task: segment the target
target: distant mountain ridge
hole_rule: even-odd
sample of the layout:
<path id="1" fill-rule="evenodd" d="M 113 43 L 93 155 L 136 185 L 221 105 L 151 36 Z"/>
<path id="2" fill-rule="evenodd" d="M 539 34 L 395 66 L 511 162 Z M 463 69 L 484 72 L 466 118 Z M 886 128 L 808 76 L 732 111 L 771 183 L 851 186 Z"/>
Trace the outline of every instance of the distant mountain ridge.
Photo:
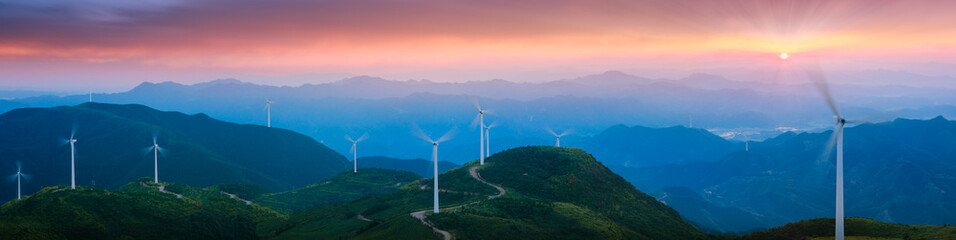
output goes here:
<path id="1" fill-rule="evenodd" d="M 154 169 L 152 155 L 146 155 L 154 133 L 158 135 L 158 144 L 166 150 L 158 159 L 160 179 L 202 186 L 208 186 L 223 183 L 251 183 L 260 185 L 274 191 L 286 190 L 316 182 L 348 168 L 350 164 L 345 158 L 307 136 L 287 130 L 251 125 L 243 125 L 219 121 L 202 114 L 190 115 L 174 112 L 163 112 L 140 105 L 119 105 L 95 103 L 86 103 L 77 106 L 19 109 L 0 115 L 0 162 L 0 172 L 15 172 L 15 162 L 22 162 L 24 171 L 32 174 L 34 178 L 24 183 L 24 194 L 30 194 L 44 186 L 70 185 L 70 147 L 62 144 L 63 138 L 69 138 L 72 127 L 76 126 L 76 177 L 77 185 L 114 189 L 140 177 L 153 176 Z M 3 184 L 0 188 L 0 195 L 4 201 L 15 197 L 15 185 Z"/>
<path id="2" fill-rule="evenodd" d="M 715 162 L 725 155 L 743 148 L 741 144 L 731 142 L 702 129 L 694 129 L 681 126 L 662 128 L 651 128 L 640 126 L 629 127 L 622 125 L 616 125 L 589 139 L 582 147 L 606 164 L 638 168 L 642 167 L 699 162 Z"/>
<path id="3" fill-rule="evenodd" d="M 831 114 L 819 103 L 819 96 L 812 84 L 785 83 L 769 81 L 747 82 L 710 74 L 695 74 L 681 79 L 658 79 L 641 77 L 618 71 L 607 72 L 541 83 L 526 83 L 497 80 L 450 83 L 421 80 L 394 81 L 370 76 L 357 76 L 330 83 L 309 84 L 293 87 L 260 85 L 229 78 L 189 85 L 170 82 L 141 84 L 130 91 L 110 94 L 93 93 L 94 102 L 147 105 L 154 108 L 194 114 L 203 113 L 215 118 L 238 123 L 266 125 L 265 98 L 276 101 L 272 108 L 272 126 L 300 132 L 324 143 L 339 152 L 347 152 L 351 144 L 342 140 L 342 135 L 368 131 L 372 137 L 367 141 L 366 156 L 379 155 L 405 159 L 428 158 L 428 152 L 406 147 L 417 140 L 410 133 L 414 123 L 425 129 L 458 126 L 465 136 L 477 135 L 468 127 L 475 114 L 470 98 L 476 95 L 483 107 L 493 110 L 487 120 L 502 123 L 492 135 L 492 152 L 521 146 L 546 144 L 552 140 L 543 129 L 546 125 L 560 129 L 574 128 L 577 134 L 568 137 L 568 146 L 578 146 L 574 138 L 593 136 L 610 127 L 619 124 L 659 127 L 685 125 L 693 118 L 694 127 L 709 129 L 753 128 L 763 131 L 766 138 L 779 127 L 803 130 L 829 126 L 824 116 Z M 865 116 L 889 112 L 894 117 L 924 118 L 937 115 L 956 116 L 956 90 L 944 88 L 933 89 L 892 86 L 866 86 L 834 85 L 833 90 L 845 104 L 846 115 Z M 25 107 L 47 107 L 87 102 L 89 96 L 84 94 L 61 97 L 53 96 L 0 100 L 0 112 Z M 459 164 L 473 160 L 478 151 L 467 151 L 477 145 L 478 136 L 457 138 L 447 143 L 448 160 Z"/>
<path id="4" fill-rule="evenodd" d="M 358 164 L 359 168 L 377 168 L 395 170 L 412 172 L 426 178 L 433 176 L 433 161 L 422 159 L 398 159 L 380 156 L 372 156 L 370 157 L 360 157 Z M 438 172 L 442 173 L 448 170 L 459 167 L 460 165 L 447 161 L 439 161 L 438 166 Z"/>

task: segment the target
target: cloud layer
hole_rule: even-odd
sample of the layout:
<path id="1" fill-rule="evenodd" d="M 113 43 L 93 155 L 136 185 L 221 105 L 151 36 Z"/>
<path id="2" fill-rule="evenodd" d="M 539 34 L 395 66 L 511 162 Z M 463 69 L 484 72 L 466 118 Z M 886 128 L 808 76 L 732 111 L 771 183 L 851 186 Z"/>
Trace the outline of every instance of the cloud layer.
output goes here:
<path id="1" fill-rule="evenodd" d="M 752 60 L 787 52 L 796 57 L 802 55 L 854 59 L 880 58 L 950 60 L 956 43 L 956 20 L 948 10 L 956 8 L 953 1 L 819 1 L 692 1 L 688 0 L 596 1 L 553 0 L 549 1 L 421 1 L 257 1 L 253 0 L 163 1 L 6 1 L 0 2 L 0 70 L 10 71 L 26 65 L 57 69 L 89 65 L 107 72 L 113 66 L 135 65 L 143 69 L 176 69 L 202 77 L 218 71 L 254 72 L 258 74 L 322 72 L 346 72 L 424 78 L 442 78 L 464 70 L 482 77 L 495 77 L 497 72 L 526 72 L 565 66 L 584 68 L 611 68 L 659 62 L 702 61 Z"/>

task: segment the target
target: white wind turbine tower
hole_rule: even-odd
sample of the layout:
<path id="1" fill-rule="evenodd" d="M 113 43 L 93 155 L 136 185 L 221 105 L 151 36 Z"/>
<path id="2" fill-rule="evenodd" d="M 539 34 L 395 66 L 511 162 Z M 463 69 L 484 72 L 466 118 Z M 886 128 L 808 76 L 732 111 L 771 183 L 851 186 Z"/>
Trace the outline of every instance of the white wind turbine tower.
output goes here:
<path id="1" fill-rule="evenodd" d="M 345 134 L 345 139 L 351 142 L 352 142 L 352 146 L 350 150 L 351 153 L 353 153 L 353 173 L 357 173 L 357 151 L 356 147 L 357 143 L 364 140 L 368 138 L 368 134 L 366 133 L 357 139 L 353 140 L 349 135 Z"/>
<path id="2" fill-rule="evenodd" d="M 266 103 L 265 107 L 264 107 L 267 112 L 267 127 L 271 128 L 271 105 L 275 103 L 274 101 L 271 101 L 267 98 L 265 98 Z"/>
<path id="3" fill-rule="evenodd" d="M 812 80 L 825 99 L 828 105 L 834 114 L 835 129 L 827 145 L 823 156 L 828 158 L 835 142 L 836 150 L 836 200 L 835 219 L 836 223 L 835 230 L 835 239 L 840 240 L 844 239 L 844 197 L 843 184 L 844 180 L 843 161 L 843 129 L 846 124 L 855 122 L 846 120 L 839 111 L 835 102 L 829 90 L 826 80 L 819 66 L 813 64 L 806 72 L 807 76 Z"/>
<path id="4" fill-rule="evenodd" d="M 69 139 L 65 139 L 63 140 L 63 144 L 69 143 L 68 144 L 70 145 L 71 155 L 71 189 L 75 189 L 75 143 L 78 141 L 75 138 L 76 127 L 75 124 L 71 132 L 70 137 Z"/>
<path id="5" fill-rule="evenodd" d="M 485 158 L 490 157 L 490 139 L 489 130 L 492 128 L 496 127 L 498 124 L 497 122 L 493 122 L 484 128 L 485 140 L 485 145 L 486 149 L 485 154 Z"/>
<path id="6" fill-rule="evenodd" d="M 418 137 L 428 142 L 432 143 L 433 147 L 432 157 L 434 166 L 433 171 L 434 184 L 433 189 L 434 209 L 434 213 L 439 213 L 439 199 L 438 195 L 439 191 L 438 182 L 438 144 L 445 141 L 449 140 L 454 134 L 455 128 L 452 129 L 445 133 L 442 137 L 437 140 L 433 140 L 429 137 L 428 137 L 421 129 L 417 128 L 416 134 Z"/>
<path id="7" fill-rule="evenodd" d="M 745 151 L 749 152 L 749 144 L 750 140 L 748 135 L 744 135 L 745 139 Z"/>
<path id="8" fill-rule="evenodd" d="M 161 152 L 165 152 L 165 149 L 158 146 L 157 139 L 157 134 L 153 133 L 153 145 L 148 147 L 144 149 L 144 154 L 149 153 L 147 152 L 152 151 L 154 154 L 154 181 L 155 183 L 159 183 L 158 172 L 158 154 Z"/>
<path id="9" fill-rule="evenodd" d="M 484 145 L 486 136 L 485 135 L 485 126 L 483 120 L 484 114 L 490 113 L 490 110 L 482 109 L 476 98 L 471 98 L 471 99 L 475 107 L 478 111 L 478 114 L 470 126 L 474 126 L 480 123 L 479 127 L 480 139 L 480 149 L 479 153 L 480 159 L 480 165 L 484 165 L 484 160 L 486 155 L 485 152 L 486 149 Z"/>
<path id="10" fill-rule="evenodd" d="M 21 161 L 16 163 L 17 167 L 17 171 L 16 174 L 12 175 L 11 178 L 16 178 L 17 184 L 17 200 L 21 200 L 21 177 L 23 181 L 29 180 L 30 176 L 28 174 L 22 173 L 21 169 L 22 167 Z"/>
<path id="11" fill-rule="evenodd" d="M 745 140 L 745 151 L 748 151 L 749 153 L 749 141 L 750 141 L 749 137 L 744 131 L 740 131 L 740 135 L 744 135 L 743 136 Z"/>
<path id="12" fill-rule="evenodd" d="M 565 136 L 571 133 L 572 131 L 573 130 L 569 129 L 565 131 L 560 134 L 558 134 L 548 127 L 546 127 L 546 130 L 552 135 L 556 137 L 556 142 L 555 146 L 558 147 L 560 147 L 560 141 L 561 137 Z"/>

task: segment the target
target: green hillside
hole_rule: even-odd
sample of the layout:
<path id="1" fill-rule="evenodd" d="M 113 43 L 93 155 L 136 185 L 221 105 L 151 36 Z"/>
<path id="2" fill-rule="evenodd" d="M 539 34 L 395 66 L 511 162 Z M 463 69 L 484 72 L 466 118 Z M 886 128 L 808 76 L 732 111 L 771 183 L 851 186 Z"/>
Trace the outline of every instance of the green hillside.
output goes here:
<path id="1" fill-rule="evenodd" d="M 265 235 L 258 227 L 259 223 L 284 219 L 288 216 L 254 203 L 250 204 L 229 197 L 215 188 L 198 189 L 187 185 L 172 183 L 163 183 L 164 189 L 170 193 L 162 193 L 150 178 L 143 178 L 136 182 L 130 183 L 114 191 L 83 187 L 71 191 L 68 186 L 48 187 L 20 201 L 11 201 L 0 207 L 0 238 L 9 239 L 257 239 L 260 234 Z M 181 199 L 172 193 L 182 194 Z"/>
<path id="2" fill-rule="evenodd" d="M 845 234 L 848 239 L 948 239 L 956 239 L 956 226 L 909 225 L 886 223 L 864 218 L 847 218 L 845 222 Z M 771 229 L 754 233 L 737 238 L 741 240 L 768 240 L 833 239 L 835 226 L 833 218 L 818 218 L 791 223 Z"/>
<path id="3" fill-rule="evenodd" d="M 361 168 L 358 173 L 354 173 L 350 169 L 323 181 L 292 191 L 256 196 L 253 201 L 275 209 L 287 212 L 296 212 L 336 204 L 344 203 L 368 196 L 393 192 L 398 190 L 403 185 L 421 178 L 420 176 L 411 172 L 372 168 Z"/>
<path id="4" fill-rule="evenodd" d="M 140 105 L 120 105 L 92 103 L 73 106 L 15 109 L 0 116 L 0 160 L 0 172 L 15 172 L 15 162 L 22 162 L 24 171 L 33 175 L 34 179 L 23 183 L 24 194 L 32 194 L 45 186 L 70 185 L 70 146 L 62 143 L 76 126 L 76 181 L 78 185 L 109 189 L 116 189 L 141 177 L 154 175 L 153 156 L 143 150 L 152 145 L 153 135 L 158 135 L 158 144 L 165 149 L 158 160 L 160 180 L 199 186 L 209 186 L 225 183 L 243 183 L 261 185 L 272 191 L 283 191 L 317 182 L 349 168 L 350 164 L 345 158 L 307 136 L 286 130 L 253 125 L 243 125 L 219 121 L 202 114 L 188 115 L 176 112 L 163 112 Z M 3 184 L 0 188 L 0 202 L 15 198 L 15 185 Z"/>
<path id="5" fill-rule="evenodd" d="M 431 214 L 432 193 L 430 180 L 417 181 L 404 186 L 397 192 L 369 197 L 346 204 L 310 210 L 292 215 L 289 220 L 274 224 L 280 227 L 271 231 L 277 233 L 276 239 L 326 239 L 345 238 L 368 239 L 386 237 L 390 239 L 427 239 L 440 237 L 409 213 L 425 210 L 425 218 L 439 229 L 448 231 L 457 239 L 685 239 L 711 238 L 682 220 L 677 212 L 636 189 L 581 150 L 555 147 L 523 147 L 502 152 L 486 159 L 486 165 L 480 166 L 473 162 L 441 174 L 439 178 L 442 213 L 435 215 Z M 499 191 L 471 176 L 469 171 L 473 167 L 488 182 L 502 186 L 507 192 L 504 196 L 488 199 Z"/>

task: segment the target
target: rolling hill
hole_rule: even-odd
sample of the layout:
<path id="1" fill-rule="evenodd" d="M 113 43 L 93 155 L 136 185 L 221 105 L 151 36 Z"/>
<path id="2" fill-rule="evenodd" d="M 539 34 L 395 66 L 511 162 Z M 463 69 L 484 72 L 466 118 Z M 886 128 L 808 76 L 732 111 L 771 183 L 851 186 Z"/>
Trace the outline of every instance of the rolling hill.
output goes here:
<path id="1" fill-rule="evenodd" d="M 878 239 L 885 240 L 922 239 L 951 240 L 956 239 L 956 226 L 905 225 L 880 222 L 872 219 L 860 218 L 847 218 L 845 224 L 846 239 Z M 820 218 L 801 221 L 739 237 L 740 240 L 791 240 L 814 239 L 833 239 L 835 224 L 833 218 Z"/>
<path id="2" fill-rule="evenodd" d="M 24 182 L 24 194 L 30 194 L 46 186 L 70 185 L 70 147 L 61 143 L 76 129 L 76 181 L 78 185 L 93 186 L 97 188 L 114 189 L 144 176 L 153 176 L 153 160 L 144 149 L 152 145 L 152 135 L 158 135 L 158 144 L 166 150 L 158 160 L 160 180 L 199 186 L 208 186 L 224 183 L 246 183 L 264 186 L 271 191 L 287 190 L 317 182 L 349 168 L 349 163 L 344 157 L 306 136 L 288 130 L 251 125 L 243 125 L 219 121 L 202 114 L 190 115 L 174 112 L 163 112 L 140 105 L 119 105 L 95 103 L 47 108 L 29 108 L 12 110 L 0 116 L 0 161 L 0 172 L 15 172 L 15 162 L 23 162 L 23 171 L 33 175 L 33 180 Z M 7 200 L 15 198 L 15 184 L 0 184 L 0 198 Z"/>
<path id="3" fill-rule="evenodd" d="M 132 182 L 115 191 L 83 187 L 71 191 L 68 186 L 48 187 L 25 199 L 7 202 L 0 209 L 0 238 L 9 239 L 258 239 L 260 235 L 269 235 L 257 228 L 260 223 L 288 218 L 287 216 L 267 208 L 233 199 L 215 187 L 200 189 L 177 183 L 153 184 L 151 178 L 143 178 L 136 182 Z M 157 186 L 163 186 L 166 193 L 160 191 Z"/>
<path id="4" fill-rule="evenodd" d="M 677 212 L 638 190 L 595 160 L 588 154 L 578 149 L 550 147 L 522 147 L 501 152 L 488 158 L 484 166 L 479 166 L 474 161 L 441 174 L 439 178 L 442 214 L 430 214 L 432 199 L 431 180 L 418 181 L 402 186 L 398 192 L 369 197 L 346 204 L 310 210 L 294 214 L 288 220 L 269 225 L 280 227 L 271 231 L 276 239 L 335 238 L 372 239 L 386 237 L 390 239 L 435 239 L 439 237 L 423 221 L 460 239 L 578 239 L 582 238 L 601 239 L 627 238 L 632 239 L 692 239 L 709 237 L 681 219 Z M 424 220 L 420 220 L 409 214 L 421 210 Z M 495 185 L 500 185 L 504 189 L 496 190 Z"/>
<path id="5" fill-rule="evenodd" d="M 396 191 L 403 185 L 421 178 L 420 176 L 411 172 L 372 168 L 360 168 L 358 173 L 353 173 L 351 169 L 319 182 L 294 190 L 285 192 L 266 194 L 248 198 L 265 206 L 285 212 L 298 212 L 310 209 L 349 202 L 363 197 L 388 193 Z"/>

